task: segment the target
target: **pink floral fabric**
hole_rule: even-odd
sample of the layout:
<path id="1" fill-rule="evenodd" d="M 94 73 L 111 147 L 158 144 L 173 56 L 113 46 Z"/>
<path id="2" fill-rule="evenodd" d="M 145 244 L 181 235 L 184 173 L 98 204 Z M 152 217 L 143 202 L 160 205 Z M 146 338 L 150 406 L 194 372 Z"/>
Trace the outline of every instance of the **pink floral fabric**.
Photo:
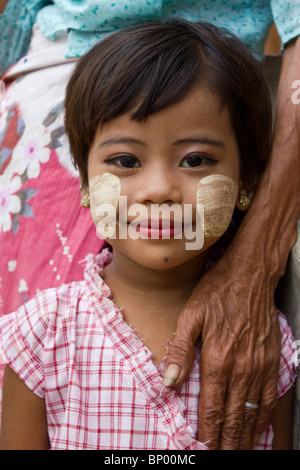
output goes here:
<path id="1" fill-rule="evenodd" d="M 103 245 L 103 241 L 98 238 L 89 211 L 80 207 L 79 176 L 72 164 L 63 125 L 63 105 L 65 86 L 75 62 L 68 63 L 64 57 L 65 39 L 52 43 L 44 38 L 35 27 L 32 45 L 28 54 L 3 77 L 5 84 L 5 94 L 1 93 L 0 112 L 0 307 L 0 317 L 14 311 L 37 294 L 41 290 L 84 278 L 80 262 L 89 252 L 98 253 Z M 0 390 L 4 367 L 0 365 Z"/>

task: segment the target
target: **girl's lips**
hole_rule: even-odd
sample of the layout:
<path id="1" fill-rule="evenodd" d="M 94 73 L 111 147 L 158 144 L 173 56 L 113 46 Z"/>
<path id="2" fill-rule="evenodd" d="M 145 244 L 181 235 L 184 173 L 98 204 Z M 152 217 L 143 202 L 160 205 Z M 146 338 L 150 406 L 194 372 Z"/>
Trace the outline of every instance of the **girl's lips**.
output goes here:
<path id="1" fill-rule="evenodd" d="M 150 220 L 144 222 L 138 223 L 136 227 L 136 231 L 147 238 L 160 239 L 168 239 L 172 238 L 176 235 L 181 234 L 183 230 L 182 224 L 174 224 L 174 221 L 170 220 L 164 221 L 154 221 Z"/>

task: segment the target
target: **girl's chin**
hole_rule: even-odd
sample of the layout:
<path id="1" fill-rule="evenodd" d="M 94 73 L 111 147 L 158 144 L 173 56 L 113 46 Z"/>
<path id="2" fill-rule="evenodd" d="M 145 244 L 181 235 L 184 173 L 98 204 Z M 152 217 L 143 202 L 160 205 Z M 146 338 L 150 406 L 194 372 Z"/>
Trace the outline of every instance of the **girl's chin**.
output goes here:
<path id="1" fill-rule="evenodd" d="M 202 255 L 202 251 L 185 250 L 178 247 L 171 249 L 166 245 L 161 247 L 161 243 L 164 244 L 164 240 L 154 240 L 156 247 L 136 246 L 132 251 L 127 249 L 123 250 L 118 247 L 112 247 L 115 254 L 117 250 L 120 255 L 124 256 L 129 262 L 139 266 L 139 267 L 156 271 L 171 269 L 175 269 L 181 267 L 186 263 L 190 262 L 196 258 Z M 182 249 L 182 253 L 180 253 Z"/>

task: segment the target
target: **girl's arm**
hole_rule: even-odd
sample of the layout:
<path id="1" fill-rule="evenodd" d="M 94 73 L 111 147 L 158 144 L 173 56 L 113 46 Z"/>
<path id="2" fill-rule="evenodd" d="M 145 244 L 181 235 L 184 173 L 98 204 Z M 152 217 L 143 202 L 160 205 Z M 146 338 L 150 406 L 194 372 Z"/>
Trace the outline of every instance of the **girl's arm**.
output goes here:
<path id="1" fill-rule="evenodd" d="M 279 399 L 271 418 L 271 421 L 274 433 L 273 450 L 292 450 L 292 441 L 293 419 L 293 412 L 294 390 L 293 386 L 288 392 Z"/>
<path id="2" fill-rule="evenodd" d="M 47 424 L 45 402 L 31 391 L 11 368 L 6 365 L 3 386 L 2 411 L 2 419 L 0 439 L 0 450 L 49 450 L 49 441 L 47 429 Z"/>

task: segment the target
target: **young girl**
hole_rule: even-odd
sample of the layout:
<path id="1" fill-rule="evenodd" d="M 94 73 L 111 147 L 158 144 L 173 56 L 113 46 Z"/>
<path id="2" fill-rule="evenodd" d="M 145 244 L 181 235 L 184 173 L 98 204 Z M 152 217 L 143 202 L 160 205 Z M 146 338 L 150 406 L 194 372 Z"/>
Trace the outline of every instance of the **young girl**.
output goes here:
<path id="1" fill-rule="evenodd" d="M 195 24 L 184 21 L 173 21 L 163 24 L 147 24 L 130 28 L 106 38 L 81 59 L 69 82 L 66 99 L 66 129 L 75 163 L 80 171 L 82 183 L 82 205 L 89 207 L 98 231 L 106 237 L 111 248 L 87 258 L 83 281 L 44 291 L 14 314 L 4 317 L 0 323 L 3 356 L 7 364 L 4 381 L 1 449 L 156 449 L 197 450 L 209 448 L 209 443 L 197 442 L 198 400 L 200 386 L 199 343 L 193 369 L 183 385 L 176 388 L 162 376 L 166 349 L 176 329 L 177 318 L 200 277 L 209 266 L 232 226 L 232 215 L 248 208 L 255 185 L 266 163 L 271 137 L 271 109 L 266 86 L 256 61 L 237 39 L 207 24 Z M 291 388 L 295 378 L 295 349 L 290 330 L 283 316 L 279 315 L 282 338 L 282 351 L 278 383 L 279 401 L 271 422 L 257 443 L 257 449 L 282 448 L 291 448 Z M 259 397 L 249 397 L 250 408 L 245 408 L 245 419 L 255 420 Z M 192 235 L 196 238 L 203 231 L 203 243 L 191 246 Z M 126 208 L 121 211 L 121 198 L 126 199 Z M 199 226 L 199 215 L 205 218 Z"/>

